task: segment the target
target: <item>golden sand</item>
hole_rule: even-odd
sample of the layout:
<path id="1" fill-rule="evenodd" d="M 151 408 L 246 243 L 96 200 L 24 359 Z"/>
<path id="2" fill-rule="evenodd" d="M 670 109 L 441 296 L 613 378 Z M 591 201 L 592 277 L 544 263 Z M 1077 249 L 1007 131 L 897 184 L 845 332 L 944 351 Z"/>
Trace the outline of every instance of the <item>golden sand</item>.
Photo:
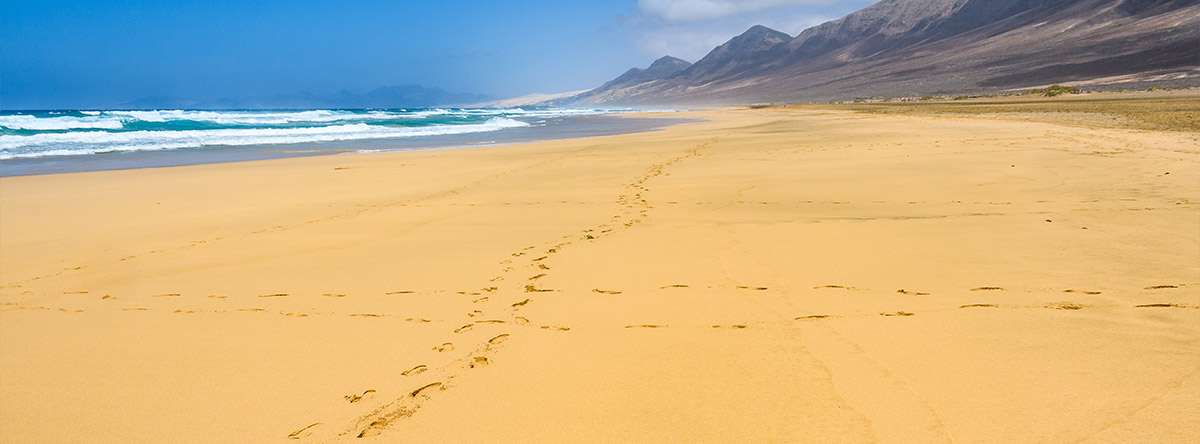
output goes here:
<path id="1" fill-rule="evenodd" d="M 984 442 L 1200 442 L 1200 143 L 1195 132 L 1097 128 L 1006 119 L 884 115 L 795 108 L 693 112 L 685 116 L 709 120 L 642 134 L 470 149 L 304 158 L 212 165 L 0 179 L 0 441 L 13 443 L 528 442 Z"/>

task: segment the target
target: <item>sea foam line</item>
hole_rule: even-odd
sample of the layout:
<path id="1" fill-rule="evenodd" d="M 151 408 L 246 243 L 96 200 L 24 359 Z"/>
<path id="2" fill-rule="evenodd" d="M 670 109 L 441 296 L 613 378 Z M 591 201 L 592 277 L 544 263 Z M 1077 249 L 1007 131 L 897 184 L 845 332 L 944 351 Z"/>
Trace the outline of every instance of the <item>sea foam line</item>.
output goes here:
<path id="1" fill-rule="evenodd" d="M 81 155 L 114 152 L 163 150 L 212 146 L 236 146 L 399 138 L 483 132 L 529 126 L 526 122 L 498 117 L 479 124 L 437 125 L 418 127 L 389 127 L 362 123 L 319 127 L 150 131 L 105 132 L 99 131 L 0 136 L 0 159 L 29 158 L 52 156 Z"/>

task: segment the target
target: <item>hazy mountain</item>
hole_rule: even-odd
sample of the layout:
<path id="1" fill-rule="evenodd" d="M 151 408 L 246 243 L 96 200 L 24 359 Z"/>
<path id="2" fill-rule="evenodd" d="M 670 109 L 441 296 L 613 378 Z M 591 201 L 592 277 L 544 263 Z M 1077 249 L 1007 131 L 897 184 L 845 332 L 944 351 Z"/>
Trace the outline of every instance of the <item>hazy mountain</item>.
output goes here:
<path id="1" fill-rule="evenodd" d="M 633 67 L 615 79 L 606 83 L 598 88 L 583 93 L 573 98 L 565 99 L 569 101 L 574 100 L 598 102 L 618 101 L 625 96 L 636 92 L 630 88 L 674 76 L 692 67 L 692 63 L 670 56 L 665 56 L 653 62 L 648 68 L 644 69 Z"/>
<path id="2" fill-rule="evenodd" d="M 439 88 L 428 88 L 415 85 L 403 85 L 378 88 L 363 94 L 357 94 L 345 91 L 329 95 L 318 95 L 306 93 L 240 98 L 226 98 L 204 101 L 192 101 L 169 97 L 149 97 L 119 104 L 116 108 L 133 109 L 301 109 L 326 108 L 418 108 L 460 105 L 483 102 L 492 99 L 488 96 L 477 94 L 449 93 Z"/>
<path id="3" fill-rule="evenodd" d="M 551 105 L 554 101 L 566 98 L 575 97 L 590 90 L 578 90 L 569 92 L 553 93 L 533 93 L 511 98 L 494 100 L 467 105 L 467 107 L 478 108 L 505 108 L 529 106 L 546 106 Z"/>
<path id="4" fill-rule="evenodd" d="M 884 0 L 848 16 L 804 30 L 796 38 L 758 25 L 720 46 L 692 66 L 673 75 L 630 85 L 606 85 L 576 98 L 576 103 L 661 104 L 705 104 L 823 100 L 878 96 L 909 96 L 950 93 L 992 92 L 1060 83 L 1114 87 L 1137 87 L 1153 84 L 1168 86 L 1200 85 L 1200 0 Z"/>

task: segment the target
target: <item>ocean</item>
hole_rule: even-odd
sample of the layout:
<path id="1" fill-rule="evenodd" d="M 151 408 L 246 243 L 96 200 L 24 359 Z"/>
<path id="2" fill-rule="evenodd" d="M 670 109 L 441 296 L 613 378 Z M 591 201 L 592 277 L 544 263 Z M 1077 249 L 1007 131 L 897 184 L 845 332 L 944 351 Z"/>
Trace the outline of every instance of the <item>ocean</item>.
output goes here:
<path id="1" fill-rule="evenodd" d="M 672 123 L 676 119 L 633 119 L 614 116 L 631 111 L 626 109 L 579 109 L 523 108 L 487 109 L 439 108 L 435 109 L 305 110 L 240 110 L 220 111 L 198 110 L 98 110 L 0 111 L 0 176 L 7 176 L 183 165 L 315 155 L 491 145 L 623 133 L 648 130 Z"/>

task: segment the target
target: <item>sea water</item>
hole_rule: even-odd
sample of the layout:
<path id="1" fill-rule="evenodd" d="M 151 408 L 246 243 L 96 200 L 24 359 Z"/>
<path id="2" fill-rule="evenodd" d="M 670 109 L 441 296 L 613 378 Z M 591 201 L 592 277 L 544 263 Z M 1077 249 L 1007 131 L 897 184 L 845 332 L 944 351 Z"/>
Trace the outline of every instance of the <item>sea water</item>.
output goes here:
<path id="1" fill-rule="evenodd" d="M 530 108 L 483 109 L 441 108 L 434 109 L 306 110 L 238 110 L 220 111 L 198 110 L 98 110 L 0 111 L 0 176 L 194 164 L 320 154 L 495 144 L 629 132 L 660 126 L 667 123 L 612 117 L 631 110 Z"/>

